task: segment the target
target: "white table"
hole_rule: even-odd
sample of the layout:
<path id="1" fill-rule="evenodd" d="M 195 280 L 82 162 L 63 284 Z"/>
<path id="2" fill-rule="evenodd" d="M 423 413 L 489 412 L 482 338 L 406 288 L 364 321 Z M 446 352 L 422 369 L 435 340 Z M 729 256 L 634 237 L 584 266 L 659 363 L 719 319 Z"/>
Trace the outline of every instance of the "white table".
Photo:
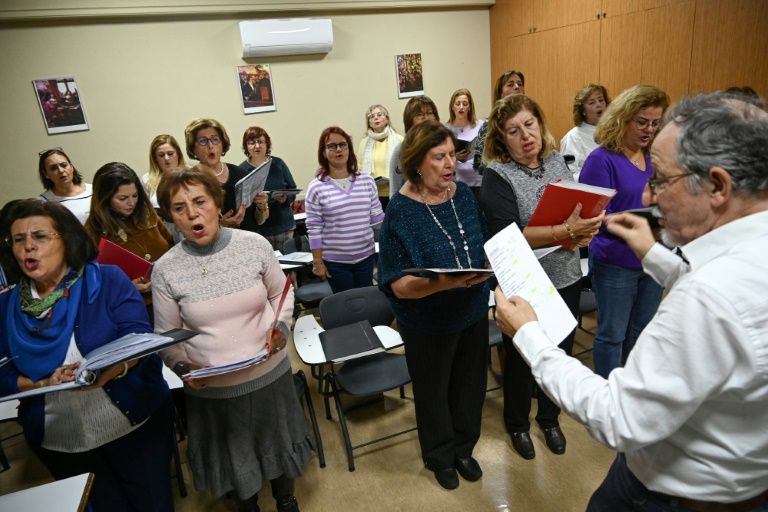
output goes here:
<path id="1" fill-rule="evenodd" d="M 294 329 L 293 337 L 294 341 L 294 345 L 301 360 L 308 365 L 319 365 L 328 362 L 325 355 L 320 341 L 319 334 L 324 331 L 313 315 L 305 315 L 297 319 Z M 384 350 L 389 350 L 401 346 L 403 342 L 399 332 L 388 326 L 372 326 L 382 343 Z"/>
<path id="2" fill-rule="evenodd" d="M 85 509 L 92 480 L 92 474 L 83 474 L 78 476 L 56 481 L 6 495 L 0 496 L 0 510 L 12 512 L 40 511 L 44 510 L 66 512 L 78 512 Z"/>

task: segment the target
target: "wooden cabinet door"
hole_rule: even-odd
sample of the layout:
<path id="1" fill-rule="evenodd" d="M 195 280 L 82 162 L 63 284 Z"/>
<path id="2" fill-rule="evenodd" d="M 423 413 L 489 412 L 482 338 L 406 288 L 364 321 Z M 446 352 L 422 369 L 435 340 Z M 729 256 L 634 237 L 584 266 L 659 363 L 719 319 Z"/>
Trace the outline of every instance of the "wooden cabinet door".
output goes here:
<path id="1" fill-rule="evenodd" d="M 669 94 L 673 101 L 686 94 L 690 64 L 694 12 L 695 8 L 694 0 L 689 0 L 659 8 L 606 18 L 601 21 L 600 64 L 600 81 L 608 90 L 611 98 L 632 85 L 645 83 L 657 86 Z"/>
<path id="2" fill-rule="evenodd" d="M 532 32 L 533 26 L 533 12 L 534 0 L 497 0 L 490 10 L 490 26 L 492 42 L 494 37 L 494 32 L 500 32 L 507 38 Z"/>
<path id="3" fill-rule="evenodd" d="M 697 0 L 690 71 L 689 93 L 711 92 L 733 86 L 749 85 L 764 97 L 768 97 L 768 3 L 764 0 Z"/>
<path id="4" fill-rule="evenodd" d="M 680 0 L 601 0 L 603 17 L 611 17 L 658 8 L 682 1 Z"/>
<path id="5" fill-rule="evenodd" d="M 601 7 L 601 0 L 540 0 L 533 5 L 533 25 L 536 32 L 556 28 L 597 20 Z"/>
<path id="6" fill-rule="evenodd" d="M 560 29 L 534 33 L 509 39 L 507 68 L 519 69 L 526 74 L 526 94 L 534 98 L 544 111 L 548 126 L 557 142 L 572 126 L 572 101 L 576 91 L 586 84 L 597 81 L 599 74 L 598 66 L 599 60 L 598 48 L 600 36 L 600 23 L 596 21 L 564 27 Z"/>

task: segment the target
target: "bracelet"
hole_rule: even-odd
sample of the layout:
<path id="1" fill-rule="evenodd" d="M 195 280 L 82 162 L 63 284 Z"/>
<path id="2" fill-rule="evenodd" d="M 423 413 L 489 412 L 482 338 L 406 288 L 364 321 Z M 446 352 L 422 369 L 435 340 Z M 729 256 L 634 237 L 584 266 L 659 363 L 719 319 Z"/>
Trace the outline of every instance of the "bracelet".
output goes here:
<path id="1" fill-rule="evenodd" d="M 554 242 L 559 242 L 559 240 L 556 236 L 554 228 L 554 224 L 550 226 L 551 230 L 551 236 Z"/>
<path id="2" fill-rule="evenodd" d="M 574 231 L 572 226 L 566 222 L 564 222 L 563 225 L 566 231 L 572 240 L 576 239 L 576 235 Z"/>
<path id="3" fill-rule="evenodd" d="M 112 379 L 115 380 L 121 379 L 126 376 L 129 370 L 129 367 L 127 362 L 123 362 L 123 366 L 124 365 L 122 373 L 117 376 Z"/>

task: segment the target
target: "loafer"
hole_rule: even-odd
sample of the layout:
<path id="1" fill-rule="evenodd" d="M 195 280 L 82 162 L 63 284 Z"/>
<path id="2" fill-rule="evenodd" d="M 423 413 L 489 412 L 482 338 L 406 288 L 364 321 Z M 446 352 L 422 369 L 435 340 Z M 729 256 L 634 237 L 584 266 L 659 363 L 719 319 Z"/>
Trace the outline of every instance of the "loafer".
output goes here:
<path id="1" fill-rule="evenodd" d="M 276 500 L 277 508 L 277 512 L 300 512 L 298 505 L 297 499 L 292 495 L 284 496 Z"/>
<path id="2" fill-rule="evenodd" d="M 436 479 L 440 486 L 448 490 L 453 490 L 459 486 L 459 480 L 457 472 L 455 468 L 445 468 L 443 469 L 439 469 L 433 470 Z"/>
<path id="3" fill-rule="evenodd" d="M 465 480 L 473 482 L 479 480 L 483 474 L 479 464 L 473 457 L 463 458 L 456 457 L 455 462 L 456 470 Z"/>
<path id="4" fill-rule="evenodd" d="M 566 439 L 559 426 L 554 426 L 554 427 L 542 429 L 544 434 L 547 447 L 555 454 L 564 454 L 566 450 Z"/>
<path id="5" fill-rule="evenodd" d="M 531 438 L 529 432 L 513 432 L 511 434 L 512 444 L 515 451 L 525 459 L 529 460 L 535 458 L 535 449 Z"/>

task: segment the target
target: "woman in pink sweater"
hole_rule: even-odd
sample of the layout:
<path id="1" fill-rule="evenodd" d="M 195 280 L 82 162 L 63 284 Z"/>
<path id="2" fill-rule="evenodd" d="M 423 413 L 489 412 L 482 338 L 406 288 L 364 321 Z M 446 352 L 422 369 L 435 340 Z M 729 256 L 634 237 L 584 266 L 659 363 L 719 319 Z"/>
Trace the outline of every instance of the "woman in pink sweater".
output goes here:
<path id="1" fill-rule="evenodd" d="M 260 235 L 246 231 L 221 227 L 219 223 L 223 193 L 220 185 L 211 174 L 192 170 L 179 170 L 164 176 L 158 189 L 158 200 L 163 211 L 185 237 L 156 263 L 153 272 L 153 299 L 156 331 L 184 327 L 201 333 L 188 341 L 167 349 L 161 354 L 166 364 L 181 376 L 192 369 L 238 362 L 266 351 L 270 357 L 261 364 L 218 376 L 187 381 L 185 385 L 189 437 L 188 456 L 196 488 L 218 496 L 229 494 L 236 498 L 239 510 L 258 511 L 257 494 L 266 480 L 270 480 L 278 511 L 298 511 L 292 483 L 309 459 L 311 447 L 302 410 L 295 393 L 290 364 L 284 350 L 293 308 L 293 294 L 291 288 L 281 303 L 286 281 L 269 242 Z M 277 318 L 277 328 L 271 328 Z"/>

